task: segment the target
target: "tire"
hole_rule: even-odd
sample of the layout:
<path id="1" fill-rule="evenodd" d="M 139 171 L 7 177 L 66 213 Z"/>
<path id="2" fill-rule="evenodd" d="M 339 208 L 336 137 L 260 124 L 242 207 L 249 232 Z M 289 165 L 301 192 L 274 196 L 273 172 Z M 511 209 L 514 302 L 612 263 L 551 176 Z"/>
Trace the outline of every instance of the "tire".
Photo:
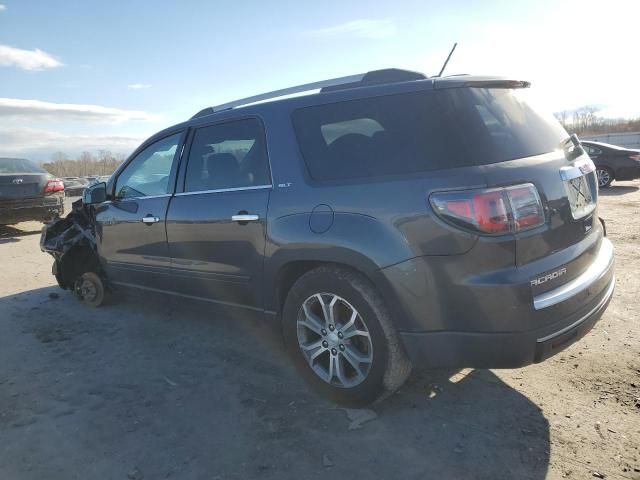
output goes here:
<path id="1" fill-rule="evenodd" d="M 614 174 L 613 170 L 607 167 L 596 167 L 596 171 L 599 187 L 600 188 L 608 188 L 611 184 L 614 179 Z"/>
<path id="2" fill-rule="evenodd" d="M 92 307 L 98 307 L 104 304 L 107 299 L 107 294 L 103 280 L 100 276 L 93 272 L 86 272 L 80 276 L 76 282 L 74 290 L 79 299 L 86 305 Z"/>
<path id="3" fill-rule="evenodd" d="M 345 406 L 360 407 L 382 400 L 399 388 L 406 380 L 411 370 L 411 365 L 405 353 L 388 312 L 380 296 L 368 279 L 359 273 L 341 266 L 327 265 L 310 271 L 301 276 L 288 293 L 282 313 L 282 324 L 285 346 L 295 365 L 313 389 L 337 403 Z"/>

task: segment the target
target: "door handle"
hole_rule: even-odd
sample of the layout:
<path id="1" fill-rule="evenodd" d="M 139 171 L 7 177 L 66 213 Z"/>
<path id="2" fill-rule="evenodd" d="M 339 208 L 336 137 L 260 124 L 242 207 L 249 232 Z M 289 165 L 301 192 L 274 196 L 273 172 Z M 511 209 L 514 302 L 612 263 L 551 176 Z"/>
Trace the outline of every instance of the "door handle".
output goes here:
<path id="1" fill-rule="evenodd" d="M 142 222 L 148 225 L 159 222 L 159 217 L 157 217 L 150 215 L 148 215 L 142 218 Z"/>
<path id="2" fill-rule="evenodd" d="M 239 222 L 244 222 L 255 221 L 259 220 L 259 215 L 249 214 L 238 214 L 231 217 L 232 221 Z"/>

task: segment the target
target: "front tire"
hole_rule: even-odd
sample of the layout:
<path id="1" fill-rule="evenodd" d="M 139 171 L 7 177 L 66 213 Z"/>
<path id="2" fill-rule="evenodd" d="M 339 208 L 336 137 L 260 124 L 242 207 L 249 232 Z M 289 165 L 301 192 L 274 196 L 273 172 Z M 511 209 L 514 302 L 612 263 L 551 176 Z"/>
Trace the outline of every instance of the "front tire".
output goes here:
<path id="1" fill-rule="evenodd" d="M 282 322 L 285 345 L 295 364 L 310 385 L 322 395 L 342 405 L 358 407 L 382 400 L 401 386 L 410 373 L 411 365 L 405 354 L 388 312 L 379 294 L 367 278 L 357 272 L 338 266 L 328 265 L 311 270 L 298 279 L 289 292 L 283 310 Z"/>
<path id="2" fill-rule="evenodd" d="M 84 272 L 76 282 L 74 290 L 79 299 L 86 305 L 94 308 L 103 305 L 107 299 L 107 294 L 103 280 L 99 275 L 93 272 Z"/>
<path id="3" fill-rule="evenodd" d="M 606 167 L 596 167 L 596 171 L 599 187 L 600 188 L 608 188 L 611 184 L 614 179 L 614 172 L 610 168 Z"/>

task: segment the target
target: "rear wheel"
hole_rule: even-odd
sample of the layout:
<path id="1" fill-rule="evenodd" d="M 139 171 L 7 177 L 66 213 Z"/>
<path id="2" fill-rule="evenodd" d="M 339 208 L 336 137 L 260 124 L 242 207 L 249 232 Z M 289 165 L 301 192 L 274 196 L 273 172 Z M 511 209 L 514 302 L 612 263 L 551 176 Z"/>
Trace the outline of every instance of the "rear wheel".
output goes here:
<path id="1" fill-rule="evenodd" d="M 306 273 L 294 284 L 287 297 L 283 311 L 283 334 L 287 348 L 299 369 L 314 389 L 338 403 L 351 406 L 361 406 L 383 399 L 402 385 L 408 376 L 411 366 L 400 344 L 389 315 L 377 292 L 367 279 L 359 273 L 338 266 L 323 266 Z"/>
<path id="2" fill-rule="evenodd" d="M 614 173 L 610 168 L 606 167 L 597 167 L 596 171 L 598 182 L 600 188 L 605 188 L 609 187 L 614 179 Z"/>

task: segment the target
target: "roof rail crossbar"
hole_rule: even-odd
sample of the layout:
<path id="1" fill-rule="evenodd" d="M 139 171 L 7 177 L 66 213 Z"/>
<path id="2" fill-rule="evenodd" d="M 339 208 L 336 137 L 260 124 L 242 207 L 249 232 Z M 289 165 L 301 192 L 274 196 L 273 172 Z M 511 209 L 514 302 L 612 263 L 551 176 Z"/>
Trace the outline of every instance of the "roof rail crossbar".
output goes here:
<path id="1" fill-rule="evenodd" d="M 341 85 L 359 82 L 364 78 L 366 74 L 358 74 L 310 83 L 269 92 L 248 97 L 212 107 L 205 108 L 191 118 L 195 118 L 207 115 L 224 110 L 257 102 L 314 90 Z"/>

